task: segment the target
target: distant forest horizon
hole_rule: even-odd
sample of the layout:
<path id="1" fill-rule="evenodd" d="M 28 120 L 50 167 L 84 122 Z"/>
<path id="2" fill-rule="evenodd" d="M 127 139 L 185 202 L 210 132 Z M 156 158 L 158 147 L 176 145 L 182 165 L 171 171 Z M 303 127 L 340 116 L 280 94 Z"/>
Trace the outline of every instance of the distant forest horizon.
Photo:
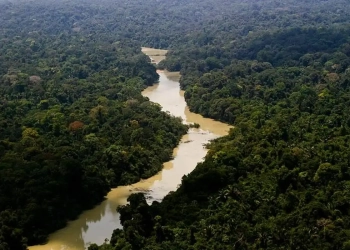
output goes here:
<path id="1" fill-rule="evenodd" d="M 159 80 L 157 69 L 181 72 L 180 87 L 184 90 L 187 104 L 191 111 L 234 126 L 228 135 L 210 142 L 205 159 L 189 174 L 184 176 L 178 189 L 168 194 L 163 201 L 148 205 L 143 193 L 130 195 L 128 204 L 118 208 L 123 228 L 105 237 L 111 239 L 101 246 L 92 243 L 88 250 L 235 249 L 350 249 L 350 102 L 350 5 L 348 0 L 258 0 L 195 0 L 35 1 L 22 0 L 0 1 L 0 250 L 25 250 L 28 246 L 45 243 L 51 233 L 61 228 L 84 211 L 100 203 L 111 188 L 134 183 L 160 172 L 164 163 L 172 158 L 172 152 L 189 129 L 180 119 L 161 111 L 161 107 L 141 95 L 141 91 Z M 141 52 L 141 46 L 168 50 L 167 57 L 157 65 L 152 65 L 149 58 Z"/>

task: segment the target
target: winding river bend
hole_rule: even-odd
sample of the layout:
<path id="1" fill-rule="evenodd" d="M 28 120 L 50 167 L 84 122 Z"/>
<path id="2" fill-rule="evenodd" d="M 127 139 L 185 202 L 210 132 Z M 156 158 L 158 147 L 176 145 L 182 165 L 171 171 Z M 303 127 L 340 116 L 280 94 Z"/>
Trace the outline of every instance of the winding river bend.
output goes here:
<path id="1" fill-rule="evenodd" d="M 29 247 L 30 250 L 83 250 L 93 243 L 102 244 L 107 237 L 109 239 L 114 229 L 121 228 L 119 215 L 116 211 L 117 206 L 125 204 L 128 196 L 133 193 L 146 191 L 148 195 L 148 203 L 150 204 L 155 200 L 159 201 L 168 193 L 175 190 L 180 183 L 182 176 L 191 172 L 195 167 L 197 163 L 202 161 L 207 151 L 203 146 L 211 140 L 220 136 L 226 135 L 231 127 L 229 125 L 210 119 L 204 118 L 200 115 L 190 112 L 184 99 L 184 92 L 180 90 L 179 83 L 179 73 L 172 73 L 164 71 L 158 71 L 160 78 L 158 83 L 144 90 L 142 94 L 147 97 L 152 101 L 160 104 L 163 108 L 163 110 L 175 116 L 182 117 L 184 123 L 196 123 L 200 124 L 200 129 L 190 129 L 187 135 L 184 136 L 177 148 L 173 151 L 174 159 L 169 162 L 164 163 L 164 169 L 156 175 L 150 178 L 128 186 L 122 186 L 111 190 L 107 195 L 105 200 L 94 208 L 84 212 L 75 220 L 68 223 L 66 227 L 50 235 L 49 239 L 47 244 Z M 166 50 L 160 50 L 148 48 L 142 48 L 142 51 L 151 58 L 155 64 L 165 58 Z"/>

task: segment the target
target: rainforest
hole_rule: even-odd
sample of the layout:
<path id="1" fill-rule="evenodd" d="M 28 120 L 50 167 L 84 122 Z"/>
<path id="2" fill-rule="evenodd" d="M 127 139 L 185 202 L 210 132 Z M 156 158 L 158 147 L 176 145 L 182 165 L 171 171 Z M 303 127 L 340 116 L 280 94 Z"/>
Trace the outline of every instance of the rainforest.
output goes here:
<path id="1" fill-rule="evenodd" d="M 118 207 L 122 228 L 116 228 L 103 244 L 91 244 L 88 250 L 152 250 L 305 249 L 350 249 L 350 6 L 347 0 L 221 0 L 162 0 L 120 0 L 52 1 L 0 0 L 0 250 L 24 250 L 35 244 L 44 244 L 52 233 L 103 201 L 110 188 L 131 184 L 154 175 L 162 169 L 163 163 L 173 158 L 173 150 L 191 127 L 140 93 L 160 80 L 156 70 L 181 73 L 179 83 L 190 111 L 233 126 L 228 135 L 216 139 L 207 144 L 208 153 L 192 172 L 183 176 L 180 185 L 161 201 L 147 202 L 147 194 L 142 192 L 130 195 L 127 204 Z M 141 46 L 168 50 L 165 59 L 155 65 L 141 50 Z"/>

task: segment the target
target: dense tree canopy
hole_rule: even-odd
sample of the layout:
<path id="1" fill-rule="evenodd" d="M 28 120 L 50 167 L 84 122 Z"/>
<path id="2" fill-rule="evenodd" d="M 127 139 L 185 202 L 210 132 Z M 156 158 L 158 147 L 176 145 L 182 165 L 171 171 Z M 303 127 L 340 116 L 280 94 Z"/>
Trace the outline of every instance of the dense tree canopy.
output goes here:
<path id="1" fill-rule="evenodd" d="M 118 185 L 134 183 L 140 179 L 152 176 L 162 168 L 162 163 L 171 158 L 173 149 L 187 129 L 180 120 L 162 112 L 159 106 L 150 102 L 140 94 L 143 88 L 156 82 L 158 78 L 154 66 L 150 64 L 148 57 L 142 54 L 140 47 L 132 42 L 114 40 L 112 36 L 107 40 L 98 34 L 108 35 L 97 29 L 96 34 L 89 35 L 70 30 L 69 24 L 63 23 L 61 29 L 51 30 L 42 15 L 52 13 L 47 9 L 42 13 L 37 5 L 32 6 L 28 12 L 13 15 L 13 11 L 24 7 L 5 3 L 6 8 L 1 8 L 1 19 L 5 28 L 1 30 L 0 67 L 0 226 L 0 250 L 26 249 L 26 244 L 42 243 L 49 233 L 65 225 L 67 219 L 73 219 L 84 209 L 90 208 L 102 200 L 110 188 Z M 34 10 L 39 19 L 37 24 L 30 23 L 30 17 L 35 21 L 35 16 L 29 16 Z M 17 19 L 23 18 L 21 26 L 12 22 L 12 18 Z"/>
<path id="2" fill-rule="evenodd" d="M 180 188 L 166 197 L 163 202 L 148 206 L 142 194 L 130 195 L 128 205 L 119 208 L 123 230 L 115 230 L 110 242 L 102 246 L 92 245 L 91 249 L 349 249 L 350 206 L 349 139 L 350 124 L 349 97 L 350 69 L 349 5 L 347 0 L 295 0 L 277 1 L 229 0 L 219 1 L 209 0 L 143 1 L 34 1 L 0 1 L 0 159 L 0 250 L 25 249 L 26 245 L 43 241 L 49 232 L 63 226 L 67 220 L 100 201 L 110 187 L 135 181 L 152 175 L 161 168 L 162 162 L 170 158 L 172 149 L 187 129 L 179 120 L 161 112 L 159 107 L 141 96 L 140 91 L 157 80 L 157 75 L 148 58 L 140 53 L 140 46 L 170 49 L 167 58 L 157 66 L 182 73 L 181 86 L 186 91 L 185 97 L 191 110 L 234 125 L 235 129 L 226 137 L 214 141 L 206 158 L 192 173 L 184 177 Z"/>
<path id="3" fill-rule="evenodd" d="M 184 37 L 182 44 L 173 43 L 173 49 L 159 67 L 171 70 L 182 70 L 181 86 L 186 91 L 185 97 L 191 110 L 212 118 L 233 124 L 236 128 L 226 137 L 217 140 L 209 146 L 210 150 L 204 162 L 199 164 L 192 173 L 184 177 L 180 188 L 166 197 L 161 203 L 156 202 L 149 206 L 140 194 L 129 197 L 130 204 L 119 208 L 123 230 L 115 230 L 109 244 L 98 247 L 91 245 L 91 249 L 311 249 L 349 249 L 349 231 L 350 209 L 348 187 L 350 183 L 349 162 L 349 104 L 350 34 L 349 19 L 342 10 L 349 8 L 341 1 L 260 1 L 237 3 L 232 0 L 235 10 L 227 8 L 219 18 L 210 21 Z M 225 17 L 225 13 L 240 13 Z M 213 13 L 219 8 L 212 4 Z"/>

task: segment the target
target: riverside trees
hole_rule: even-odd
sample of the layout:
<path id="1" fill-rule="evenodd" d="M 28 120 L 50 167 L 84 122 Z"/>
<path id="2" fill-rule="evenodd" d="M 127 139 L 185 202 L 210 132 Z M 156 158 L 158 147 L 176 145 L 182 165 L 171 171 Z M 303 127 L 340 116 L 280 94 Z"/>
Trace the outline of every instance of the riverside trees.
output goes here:
<path id="1" fill-rule="evenodd" d="M 103 31 L 97 30 L 95 35 L 89 35 L 90 30 L 85 33 L 74 32 L 64 20 L 58 24 L 59 28 L 51 27 L 44 15 L 56 15 L 44 6 L 34 4 L 24 13 L 12 14 L 24 6 L 14 6 L 9 2 L 1 4 L 1 19 L 5 28 L 1 30 L 0 88 L 0 249 L 5 250 L 25 249 L 28 244 L 43 243 L 49 233 L 64 226 L 68 219 L 74 219 L 82 210 L 90 208 L 102 200 L 111 187 L 135 182 L 142 178 L 150 177 L 162 168 L 162 163 L 171 158 L 173 149 L 187 129 L 178 118 L 171 117 L 139 93 L 146 87 L 157 81 L 158 77 L 148 58 L 142 54 L 138 45 L 116 41 L 110 42 L 99 36 Z M 40 15 L 40 26 L 34 19 L 32 15 Z M 39 6 L 43 7 L 43 13 L 38 14 Z M 23 21 L 27 20 L 19 25 L 12 20 Z"/>
<path id="2" fill-rule="evenodd" d="M 166 1 L 119 1 L 114 3 L 109 1 L 56 3 L 39 1 L 17 4 L 3 1 L 0 9 L 2 17 L 0 70 L 1 76 L 1 140 L 0 147 L 1 167 L 0 240 L 2 249 L 24 249 L 26 242 L 41 242 L 49 231 L 64 225 L 65 220 L 100 200 L 110 186 L 130 182 L 156 171 L 186 128 L 164 114 L 159 115 L 160 110 L 139 95 L 143 85 L 153 83 L 156 78 L 154 69 L 140 53 L 140 45 L 170 49 L 167 58 L 158 67 L 182 71 L 181 85 L 191 110 L 236 125 L 230 136 L 214 141 L 206 158 L 192 173 L 184 177 L 180 189 L 166 197 L 163 202 L 148 206 L 141 195 L 129 197 L 130 205 L 120 208 L 124 230 L 116 230 L 109 243 L 99 249 L 278 249 L 282 247 L 294 249 L 349 249 L 349 172 L 348 138 L 349 134 L 349 5 L 346 0 L 320 1 L 249 1 Z M 38 219 L 46 218 L 51 224 L 40 224 Z M 91 249 L 100 248 L 94 244 Z"/>
<path id="3" fill-rule="evenodd" d="M 166 197 L 161 203 L 145 204 L 140 197 L 130 199 L 130 204 L 120 209 L 125 231 L 116 230 L 112 236 L 110 244 L 105 244 L 101 249 L 328 249 L 349 249 L 349 199 L 348 186 L 350 182 L 348 145 L 349 135 L 349 68 L 350 64 L 348 19 L 339 8 L 343 1 L 306 2 L 286 1 L 282 5 L 276 1 L 245 1 L 240 5 L 232 1 L 236 8 L 230 12 L 229 8 L 219 17 L 185 36 L 183 45 L 175 45 L 160 66 L 170 70 L 181 70 L 182 77 L 180 82 L 190 109 L 203 115 L 233 124 L 235 128 L 229 135 L 212 142 L 204 162 L 199 164 L 193 172 L 183 178 L 180 188 Z M 144 234 L 145 228 L 154 228 L 150 233 Z M 218 7 L 212 4 L 213 14 Z"/>

